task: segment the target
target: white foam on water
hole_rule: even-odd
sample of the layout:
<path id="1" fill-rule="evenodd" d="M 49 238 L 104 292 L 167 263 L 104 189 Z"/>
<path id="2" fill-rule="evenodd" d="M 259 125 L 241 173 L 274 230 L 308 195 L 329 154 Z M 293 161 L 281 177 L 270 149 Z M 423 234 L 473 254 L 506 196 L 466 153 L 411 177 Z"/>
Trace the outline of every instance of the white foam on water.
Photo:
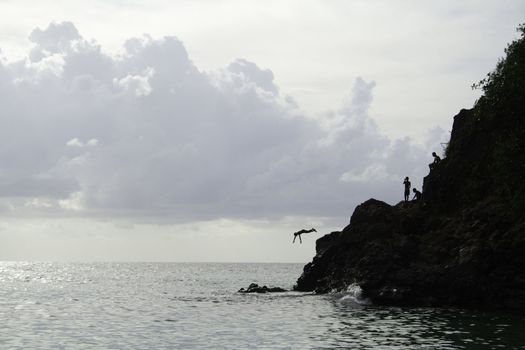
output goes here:
<path id="1" fill-rule="evenodd" d="M 355 303 L 363 305 L 367 305 L 371 304 L 371 301 L 367 298 L 363 297 L 363 291 L 361 287 L 356 283 L 353 283 L 347 287 L 346 291 L 342 293 L 342 295 L 339 300 L 342 301 L 348 301 L 355 302 Z"/>

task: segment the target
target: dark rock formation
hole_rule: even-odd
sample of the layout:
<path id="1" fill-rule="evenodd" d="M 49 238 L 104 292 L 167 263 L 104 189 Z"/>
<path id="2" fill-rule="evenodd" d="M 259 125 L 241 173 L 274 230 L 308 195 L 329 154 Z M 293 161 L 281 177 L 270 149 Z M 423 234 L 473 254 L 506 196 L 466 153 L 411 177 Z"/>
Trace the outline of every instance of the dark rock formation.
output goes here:
<path id="1" fill-rule="evenodd" d="M 269 293 L 282 292 L 286 292 L 286 290 L 282 288 L 278 287 L 272 287 L 262 286 L 262 287 L 255 283 L 251 283 L 247 289 L 242 288 L 237 292 L 242 293 Z"/>
<path id="2" fill-rule="evenodd" d="M 341 232 L 334 232 L 319 239 L 316 245 L 317 254 L 306 267 L 294 290 L 324 293 L 334 290 L 341 291 L 356 282 L 363 288 L 363 296 L 378 304 L 395 305 L 461 306 L 466 307 L 500 308 L 525 310 L 525 43 L 524 39 L 525 27 L 521 27 L 523 37 L 507 47 L 507 56 L 487 78 L 481 82 L 484 93 L 472 110 L 462 110 L 455 117 L 449 145 L 444 159 L 434 167 L 424 180 L 423 199 L 418 202 L 400 203 L 394 206 L 372 199 L 357 206 L 347 227 Z"/>

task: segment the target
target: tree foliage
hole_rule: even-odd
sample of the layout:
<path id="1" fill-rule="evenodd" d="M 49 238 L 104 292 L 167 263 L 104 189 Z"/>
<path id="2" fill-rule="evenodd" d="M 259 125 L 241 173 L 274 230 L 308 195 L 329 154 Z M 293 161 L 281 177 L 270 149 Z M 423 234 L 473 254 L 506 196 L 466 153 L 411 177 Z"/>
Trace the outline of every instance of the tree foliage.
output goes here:
<path id="1" fill-rule="evenodd" d="M 473 85 L 473 88 L 481 88 L 485 94 L 480 100 L 482 107 L 495 108 L 501 108 L 505 111 L 521 111 L 521 107 L 517 104 L 523 104 L 523 98 L 525 91 L 525 24 L 521 24 L 516 28 L 521 37 L 509 44 L 505 50 L 506 57 L 500 59 L 493 71 L 487 74 L 486 78 Z M 519 107 L 517 110 L 513 107 Z"/>

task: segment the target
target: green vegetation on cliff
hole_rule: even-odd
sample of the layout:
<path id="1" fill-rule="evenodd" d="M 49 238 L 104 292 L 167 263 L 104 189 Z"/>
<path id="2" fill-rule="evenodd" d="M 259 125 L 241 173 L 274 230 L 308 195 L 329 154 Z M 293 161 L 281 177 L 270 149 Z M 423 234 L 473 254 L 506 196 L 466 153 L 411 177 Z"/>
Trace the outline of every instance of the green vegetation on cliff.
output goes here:
<path id="1" fill-rule="evenodd" d="M 446 160 L 440 170 L 427 178 L 425 185 L 425 196 L 428 202 L 434 201 L 437 206 L 441 205 L 449 209 L 468 206 L 481 200 L 485 200 L 489 197 L 495 197 L 507 203 L 509 211 L 514 215 L 521 215 L 525 209 L 525 36 L 525 25 L 519 25 L 520 38 L 509 44 L 505 51 L 506 56 L 499 61 L 494 71 L 473 87 L 483 89 L 483 94 L 471 110 L 462 110 L 455 118 L 450 142 L 446 152 Z"/>
<path id="2" fill-rule="evenodd" d="M 474 86 L 482 89 L 484 94 L 477 102 L 472 110 L 473 117 L 466 121 L 470 124 L 464 128 L 462 137 L 452 138 L 447 155 L 458 161 L 464 156 L 461 144 L 467 140 L 471 140 L 482 135 L 486 145 L 477 151 L 485 156 L 481 161 L 489 165 L 489 169 L 482 173 L 489 174 L 488 185 L 493 187 L 493 192 L 498 194 L 508 201 L 509 207 L 515 214 L 522 215 L 525 205 L 525 80 L 525 24 L 521 24 L 517 30 L 520 34 L 520 38 L 509 44 L 505 50 L 506 56 L 499 61 L 494 71 L 488 73 L 487 77 Z M 478 170 L 474 168 L 472 172 Z"/>

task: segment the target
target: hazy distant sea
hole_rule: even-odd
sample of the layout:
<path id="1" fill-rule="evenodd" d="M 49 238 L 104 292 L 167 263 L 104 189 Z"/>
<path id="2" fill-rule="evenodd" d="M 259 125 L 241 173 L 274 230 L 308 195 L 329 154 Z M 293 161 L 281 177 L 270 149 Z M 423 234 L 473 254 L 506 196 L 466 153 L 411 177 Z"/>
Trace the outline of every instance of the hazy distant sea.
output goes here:
<path id="1" fill-rule="evenodd" d="M 193 264 L 171 263 L 46 263 L 2 262 L 0 268 L 0 349 L 308 349 L 331 349 L 335 348 L 372 349 L 525 349 L 525 317 L 518 315 L 424 308 L 412 309 L 378 307 L 357 303 L 352 293 L 320 296 L 294 292 L 260 295 L 246 295 L 235 293 L 239 288 L 248 286 L 252 282 L 290 289 L 302 270 L 302 264 Z"/>

